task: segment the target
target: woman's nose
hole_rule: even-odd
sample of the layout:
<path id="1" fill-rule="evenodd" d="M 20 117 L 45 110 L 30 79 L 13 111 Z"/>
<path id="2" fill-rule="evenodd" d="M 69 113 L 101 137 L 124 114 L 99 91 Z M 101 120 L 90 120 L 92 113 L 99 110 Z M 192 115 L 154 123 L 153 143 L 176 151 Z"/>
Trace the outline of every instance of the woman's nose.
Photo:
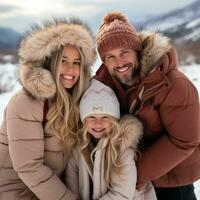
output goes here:
<path id="1" fill-rule="evenodd" d="M 73 70 L 73 65 L 69 63 L 68 63 L 63 67 L 65 72 L 67 71 L 68 72 L 72 72 Z"/>

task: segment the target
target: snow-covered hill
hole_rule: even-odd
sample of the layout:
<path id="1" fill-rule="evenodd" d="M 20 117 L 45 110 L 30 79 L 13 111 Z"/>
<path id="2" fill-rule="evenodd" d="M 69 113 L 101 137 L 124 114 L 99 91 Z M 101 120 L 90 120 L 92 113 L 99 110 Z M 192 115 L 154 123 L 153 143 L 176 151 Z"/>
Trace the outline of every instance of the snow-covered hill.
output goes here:
<path id="1" fill-rule="evenodd" d="M 168 35 L 172 38 L 177 42 L 194 41 L 200 41 L 200 1 L 198 0 L 197 0 L 192 3 L 180 9 L 174 10 L 173 11 L 163 15 L 157 16 L 151 19 L 147 20 L 142 23 L 141 24 L 142 28 L 148 30 L 157 30 L 163 32 Z"/>
<path id="2" fill-rule="evenodd" d="M 17 82 L 16 78 L 17 68 L 16 66 L 10 63 L 5 63 L 7 64 L 0 64 L 0 94 L 4 92 L 5 94 L 5 92 L 13 90 Z"/>

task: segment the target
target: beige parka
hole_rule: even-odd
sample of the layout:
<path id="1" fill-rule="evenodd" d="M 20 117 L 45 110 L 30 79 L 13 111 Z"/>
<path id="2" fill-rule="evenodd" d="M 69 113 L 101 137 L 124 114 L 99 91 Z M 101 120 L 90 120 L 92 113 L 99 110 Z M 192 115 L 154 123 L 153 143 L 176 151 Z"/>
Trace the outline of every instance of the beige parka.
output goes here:
<path id="1" fill-rule="evenodd" d="M 131 116 L 125 115 L 120 121 L 121 132 L 123 130 L 123 137 L 119 138 L 121 150 L 120 148 L 121 153 L 120 160 L 122 164 L 122 167 L 119 173 L 117 174 L 113 172 L 111 180 L 111 185 L 109 189 L 104 178 L 104 167 L 106 146 L 109 140 L 109 137 L 105 137 L 99 140 L 94 154 L 95 159 L 94 159 L 93 165 L 90 158 L 91 152 L 87 148 L 81 151 L 78 146 L 74 149 L 72 154 L 69 160 L 66 172 L 66 176 L 67 186 L 76 194 L 78 199 L 85 200 L 91 199 L 91 192 L 92 194 L 92 199 L 107 200 L 115 199 L 116 200 L 125 200 L 129 199 L 134 200 L 157 200 L 152 184 L 149 184 L 144 192 L 139 192 L 135 190 L 136 184 L 137 175 L 135 163 L 134 159 L 137 146 L 137 144 L 142 135 L 142 126 L 140 122 L 135 118 Z M 93 184 L 93 191 L 91 191 L 90 180 L 92 180 Z"/>
<path id="2" fill-rule="evenodd" d="M 42 67 L 43 60 L 47 57 L 51 56 L 52 52 L 67 44 L 74 45 L 81 48 L 84 58 L 84 67 L 90 67 L 95 59 L 95 53 L 94 40 L 90 31 L 81 21 L 75 20 L 58 20 L 40 27 L 36 27 L 22 40 L 19 51 L 20 61 L 20 68 L 19 78 L 23 88 L 11 98 L 5 110 L 3 121 L 0 128 L 0 200 L 66 200 L 75 199 L 75 195 L 67 188 L 60 178 L 66 167 L 67 162 L 67 158 L 60 140 L 54 134 L 48 126 L 48 122 L 43 128 L 43 114 L 44 100 L 53 97 L 56 92 L 56 87 L 50 72 Z"/>

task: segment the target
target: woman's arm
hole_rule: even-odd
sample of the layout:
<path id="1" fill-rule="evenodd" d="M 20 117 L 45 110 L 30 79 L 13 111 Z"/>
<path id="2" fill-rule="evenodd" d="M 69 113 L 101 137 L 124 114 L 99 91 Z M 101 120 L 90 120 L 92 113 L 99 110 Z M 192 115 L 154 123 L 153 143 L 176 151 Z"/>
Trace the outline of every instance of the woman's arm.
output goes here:
<path id="1" fill-rule="evenodd" d="M 49 167 L 44 164 L 44 133 L 42 124 L 43 116 L 43 103 L 32 99 L 24 94 L 18 94 L 9 104 L 7 110 L 7 131 L 9 143 L 9 150 L 13 165 L 14 169 L 18 174 L 20 178 L 24 183 L 39 199 L 44 200 L 53 200 L 57 199 L 60 200 L 75 199 L 74 195 L 54 173 Z"/>
<path id="2" fill-rule="evenodd" d="M 72 192 L 78 196 L 79 196 L 79 175 L 78 162 L 78 158 L 77 158 L 79 153 L 82 153 L 78 151 L 78 148 L 74 148 L 76 149 L 73 149 L 72 153 L 69 159 L 69 162 L 68 162 L 65 174 L 65 179 L 67 186 Z"/>

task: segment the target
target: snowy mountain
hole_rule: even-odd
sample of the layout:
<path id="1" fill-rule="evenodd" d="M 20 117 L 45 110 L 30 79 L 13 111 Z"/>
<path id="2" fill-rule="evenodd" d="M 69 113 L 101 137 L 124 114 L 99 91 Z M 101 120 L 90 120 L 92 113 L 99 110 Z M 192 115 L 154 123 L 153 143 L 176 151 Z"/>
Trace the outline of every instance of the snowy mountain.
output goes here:
<path id="1" fill-rule="evenodd" d="M 21 35 L 17 32 L 9 28 L 1 28 L 0 26 L 0 51 L 3 52 L 12 52 L 16 50 L 18 43 L 21 37 Z"/>
<path id="2" fill-rule="evenodd" d="M 142 22 L 140 26 L 144 29 L 150 30 L 157 30 L 163 32 L 168 35 L 176 41 L 176 42 L 191 41 L 195 42 L 198 41 L 200 42 L 200 0 L 197 0 L 192 3 L 182 8 L 174 10 L 173 11 L 163 15 L 155 17 L 146 21 Z"/>
<path id="3" fill-rule="evenodd" d="M 136 24 L 136 26 L 139 30 L 156 31 L 161 32 L 170 37 L 178 51 L 179 59 L 180 57 L 181 64 L 188 65 L 195 63 L 200 63 L 200 21 L 200 0 L 196 0 L 191 3 L 181 8 L 177 9 L 165 14 L 161 14 L 160 16 L 155 16 L 143 21 Z"/>

